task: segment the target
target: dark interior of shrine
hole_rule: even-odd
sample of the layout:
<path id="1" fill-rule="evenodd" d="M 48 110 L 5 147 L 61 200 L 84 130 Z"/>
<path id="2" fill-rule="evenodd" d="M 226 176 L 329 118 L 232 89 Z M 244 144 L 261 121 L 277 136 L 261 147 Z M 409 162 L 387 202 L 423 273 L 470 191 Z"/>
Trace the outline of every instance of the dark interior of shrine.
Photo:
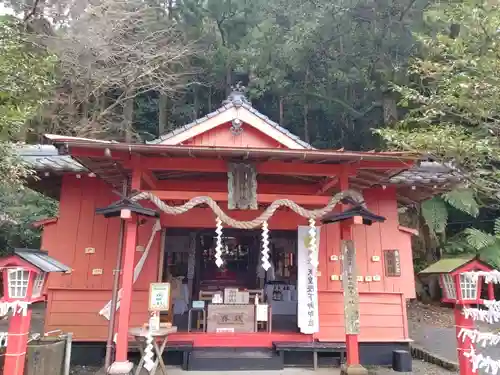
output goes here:
<path id="1" fill-rule="evenodd" d="M 262 266 L 262 231 L 255 230 L 223 229 L 222 244 L 220 257 L 223 263 L 219 268 L 216 263 L 217 235 L 214 229 L 187 228 L 166 230 L 162 274 L 162 281 L 171 282 L 172 298 L 172 312 L 168 314 L 173 323 L 181 331 L 206 332 L 210 311 L 208 305 L 213 303 L 214 294 L 225 296 L 219 303 L 226 305 L 255 305 L 255 298 L 261 304 L 269 305 L 269 321 L 256 323 L 254 332 L 268 331 L 277 332 L 298 332 L 297 321 L 297 295 L 296 291 L 297 273 L 296 259 L 297 249 L 297 231 L 270 231 L 269 240 L 269 253 L 271 266 L 266 272 Z M 227 300 L 228 293 L 238 290 L 247 298 L 237 302 Z"/>

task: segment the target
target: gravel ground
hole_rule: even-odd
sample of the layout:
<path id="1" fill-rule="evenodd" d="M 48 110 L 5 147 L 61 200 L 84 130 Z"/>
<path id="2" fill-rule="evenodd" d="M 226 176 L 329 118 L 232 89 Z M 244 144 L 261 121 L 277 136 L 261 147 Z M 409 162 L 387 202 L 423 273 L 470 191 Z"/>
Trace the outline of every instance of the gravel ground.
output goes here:
<path id="1" fill-rule="evenodd" d="M 430 350 L 445 357 L 456 360 L 456 342 L 454 330 L 454 318 L 452 309 L 443 307 L 438 304 L 429 305 L 423 304 L 417 301 L 410 301 L 407 306 L 410 337 L 416 342 Z M 430 375 L 435 375 L 439 374 L 448 375 L 453 373 L 430 364 L 419 361 L 413 361 L 413 374 Z M 44 310 L 44 304 L 37 304 L 33 306 L 33 312 L 31 330 L 33 332 L 43 332 Z M 95 375 L 98 369 L 86 367 L 76 367 L 72 369 L 72 375 Z M 307 373 L 311 371 L 303 368 L 302 372 L 289 372 L 293 369 L 288 369 L 284 372 L 274 372 L 271 374 L 280 375 L 278 374 L 294 375 L 298 373 Z M 500 348 L 488 348 L 488 353 L 494 358 L 500 358 Z M 398 374 L 391 369 L 378 369 L 377 373 L 381 375 Z M 483 331 L 497 330 L 500 326 L 499 324 L 495 327 L 490 326 L 478 327 Z M 0 330 L 5 330 L 8 325 L 8 320 L 0 320 Z M 168 375 L 176 375 L 183 372 L 177 369 L 172 369 Z M 234 372 L 238 375 L 245 375 L 241 372 Z M 330 375 L 336 374 L 331 371 Z"/>
<path id="2" fill-rule="evenodd" d="M 404 373 L 396 372 L 389 368 L 378 368 L 374 370 L 377 375 L 387 375 L 408 374 L 431 375 L 455 375 L 459 372 L 452 372 L 432 364 L 418 360 L 413 360 L 413 365 L 412 363 L 413 371 L 410 373 Z"/>
<path id="3" fill-rule="evenodd" d="M 282 371 L 254 371 L 250 372 L 244 371 L 239 371 L 216 373 L 219 375 L 229 374 L 236 375 L 252 375 L 256 374 L 265 375 L 300 375 L 304 374 L 319 375 L 336 375 L 340 374 L 340 370 L 331 368 L 320 368 L 315 372 L 311 369 L 289 368 Z M 459 372 L 452 372 L 426 362 L 415 360 L 413 362 L 413 371 L 405 374 L 426 375 L 455 375 Z M 72 369 L 71 375 L 95 375 L 98 370 L 99 369 L 86 367 L 76 367 Z M 183 374 L 190 375 L 202 375 L 211 374 L 208 372 L 187 372 L 182 370 L 177 367 L 172 367 L 168 369 L 168 375 L 179 375 Z M 403 374 L 403 373 L 394 372 L 392 369 L 386 368 L 377 368 L 370 368 L 370 374 L 375 375 L 392 375 Z"/>

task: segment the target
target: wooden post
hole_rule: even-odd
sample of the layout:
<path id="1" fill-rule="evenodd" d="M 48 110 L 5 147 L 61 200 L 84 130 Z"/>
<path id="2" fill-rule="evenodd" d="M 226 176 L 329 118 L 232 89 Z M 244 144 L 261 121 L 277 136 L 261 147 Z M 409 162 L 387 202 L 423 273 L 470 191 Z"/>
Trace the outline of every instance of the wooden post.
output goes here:
<path id="1" fill-rule="evenodd" d="M 352 229 L 350 221 L 342 221 L 340 224 L 340 230 L 341 246 L 343 254 L 343 277 L 344 301 L 344 312 L 346 343 L 346 350 L 347 360 L 346 367 L 342 369 L 342 374 L 368 374 L 367 370 L 360 365 L 358 336 L 360 331 L 359 322 L 359 295 L 357 286 L 356 257 L 355 245 L 352 239 Z M 348 179 L 349 175 L 347 170 L 343 170 L 339 177 L 339 182 L 341 191 L 346 191 L 349 187 Z M 342 210 L 347 209 L 346 205 L 342 205 Z"/>
<path id="2" fill-rule="evenodd" d="M 344 309 L 345 331 L 347 336 L 355 336 L 359 335 L 359 297 L 357 285 L 356 258 L 356 251 L 352 240 L 342 240 L 342 250 L 343 260 L 342 264 L 343 268 L 343 277 L 342 281 L 344 292 Z M 351 364 L 359 364 L 359 355 L 353 355 L 348 353 L 348 362 L 355 362 Z M 351 361 L 349 361 L 349 357 L 351 357 Z"/>
<path id="3" fill-rule="evenodd" d="M 125 234 L 125 243 L 123 264 L 122 287 L 122 294 L 118 324 L 118 332 L 116 346 L 116 357 L 115 361 L 119 363 L 128 363 L 128 340 L 129 322 L 132 300 L 133 278 L 135 262 L 135 257 L 137 234 L 137 227 L 136 218 L 132 217 L 126 221 Z"/>

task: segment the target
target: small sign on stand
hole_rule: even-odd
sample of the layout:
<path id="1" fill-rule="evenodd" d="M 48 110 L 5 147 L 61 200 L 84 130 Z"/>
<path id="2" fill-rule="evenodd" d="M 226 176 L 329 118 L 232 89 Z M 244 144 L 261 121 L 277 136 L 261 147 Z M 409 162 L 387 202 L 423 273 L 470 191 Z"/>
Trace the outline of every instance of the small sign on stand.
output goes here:
<path id="1" fill-rule="evenodd" d="M 171 299 L 170 292 L 170 283 L 151 283 L 149 291 L 149 312 L 162 312 L 170 310 L 170 303 Z"/>

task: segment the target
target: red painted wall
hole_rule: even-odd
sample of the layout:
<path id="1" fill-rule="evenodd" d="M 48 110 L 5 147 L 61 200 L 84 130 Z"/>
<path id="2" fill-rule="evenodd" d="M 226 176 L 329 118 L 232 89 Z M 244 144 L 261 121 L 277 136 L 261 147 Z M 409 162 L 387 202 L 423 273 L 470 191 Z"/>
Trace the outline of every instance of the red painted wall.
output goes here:
<path id="1" fill-rule="evenodd" d="M 49 278 L 48 305 L 45 330 L 61 329 L 74 332 L 76 340 L 96 341 L 105 339 L 107 320 L 97 314 L 111 297 L 112 273 L 116 263 L 119 224 L 119 218 L 107 219 L 94 215 L 95 208 L 103 207 L 117 199 L 108 186 L 96 178 L 65 176 L 61 195 L 59 220 L 45 228 L 43 235 L 43 247 L 54 257 L 73 268 L 72 275 L 51 274 Z M 410 235 L 398 229 L 396 197 L 394 189 L 378 190 L 373 189 L 363 192 L 369 209 L 388 218 L 385 223 L 356 227 L 353 232 L 357 251 L 358 274 L 364 276 L 380 275 L 381 282 L 359 282 L 361 306 L 361 341 L 395 341 L 408 339 L 406 320 L 405 299 L 414 297 L 414 285 Z M 332 255 L 340 256 L 339 224 L 322 226 L 320 245 L 320 260 L 318 284 L 319 296 L 320 330 L 316 337 L 322 340 L 343 341 L 343 306 L 341 281 L 332 281 L 331 276 L 341 274 L 341 261 L 330 260 Z M 158 233 L 142 273 L 134 286 L 134 300 L 131 325 L 141 325 L 148 319 L 146 302 L 149 283 L 157 279 L 160 243 Z M 177 216 L 162 215 L 162 225 L 168 227 L 215 227 L 214 215 L 210 209 L 196 208 L 185 214 Z M 307 225 L 306 220 L 289 211 L 278 211 L 268 222 L 272 233 L 273 229 L 296 229 L 298 225 Z M 402 276 L 393 278 L 384 276 L 382 249 L 400 249 Z M 252 219 L 258 215 L 258 211 L 228 211 L 226 206 L 221 205 L 231 216 L 240 220 Z M 139 228 L 139 245 L 145 246 L 151 234 L 152 220 Z M 95 254 L 85 254 L 86 247 L 95 247 Z M 93 269 L 103 269 L 102 275 L 93 275 Z M 371 261 L 373 254 L 380 257 L 380 262 Z M 143 253 L 136 252 L 136 262 Z"/>
<path id="2" fill-rule="evenodd" d="M 244 147 L 267 148 L 286 148 L 274 139 L 261 132 L 250 125 L 246 124 L 242 125 L 243 132 L 236 136 L 230 131 L 231 125 L 229 122 L 218 126 L 208 131 L 198 135 L 181 143 L 184 145 L 208 146 L 217 147 Z"/>

